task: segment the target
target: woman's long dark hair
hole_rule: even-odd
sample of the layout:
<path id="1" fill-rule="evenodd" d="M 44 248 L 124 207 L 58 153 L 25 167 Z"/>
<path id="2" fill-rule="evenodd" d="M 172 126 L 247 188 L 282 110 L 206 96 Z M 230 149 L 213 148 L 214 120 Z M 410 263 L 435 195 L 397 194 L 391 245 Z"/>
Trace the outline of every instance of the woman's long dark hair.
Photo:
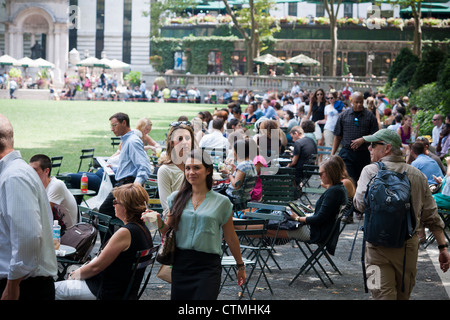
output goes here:
<path id="1" fill-rule="evenodd" d="M 192 194 L 192 186 L 187 180 L 185 175 L 182 184 L 173 202 L 172 208 L 170 210 L 171 225 L 176 231 L 179 223 L 182 213 L 188 201 Z M 190 152 L 188 158 L 200 160 L 205 167 L 208 172 L 209 169 L 210 173 L 206 177 L 206 185 L 209 191 L 212 189 L 213 181 L 213 164 L 209 155 L 209 154 L 201 149 L 195 149 Z"/>

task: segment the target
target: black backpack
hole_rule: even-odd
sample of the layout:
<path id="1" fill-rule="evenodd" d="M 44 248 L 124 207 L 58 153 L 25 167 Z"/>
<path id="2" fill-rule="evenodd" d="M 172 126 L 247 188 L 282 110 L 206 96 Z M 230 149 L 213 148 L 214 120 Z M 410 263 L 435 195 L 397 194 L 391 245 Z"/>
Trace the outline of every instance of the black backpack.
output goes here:
<path id="1" fill-rule="evenodd" d="M 410 182 L 405 173 L 400 173 L 386 169 L 385 165 L 381 162 L 377 162 L 379 169 L 378 173 L 371 179 L 367 187 L 364 201 L 365 205 L 364 220 L 364 240 L 370 242 L 371 244 L 389 248 L 401 248 L 406 240 L 412 237 L 415 231 L 415 216 L 412 205 L 411 198 L 411 189 Z"/>
<path id="2" fill-rule="evenodd" d="M 81 263 L 88 261 L 89 256 L 96 242 L 98 231 L 94 220 L 93 223 L 81 222 L 74 225 L 66 230 L 63 236 L 61 236 L 61 244 L 70 246 L 75 248 L 76 252 L 72 256 L 73 260 L 79 261 Z"/>
<path id="3" fill-rule="evenodd" d="M 389 248 L 403 248 L 405 241 L 414 235 L 416 225 L 416 221 L 411 199 L 411 185 L 406 173 L 399 173 L 394 171 L 388 170 L 383 162 L 377 162 L 379 169 L 378 173 L 369 181 L 364 200 L 365 205 L 364 218 L 364 236 L 362 254 L 363 273 L 366 293 L 368 290 L 366 280 L 366 271 L 364 259 L 365 245 L 366 241 L 374 245 Z M 403 265 L 402 290 L 404 290 L 404 276 L 406 257 L 406 246 L 405 251 Z"/>

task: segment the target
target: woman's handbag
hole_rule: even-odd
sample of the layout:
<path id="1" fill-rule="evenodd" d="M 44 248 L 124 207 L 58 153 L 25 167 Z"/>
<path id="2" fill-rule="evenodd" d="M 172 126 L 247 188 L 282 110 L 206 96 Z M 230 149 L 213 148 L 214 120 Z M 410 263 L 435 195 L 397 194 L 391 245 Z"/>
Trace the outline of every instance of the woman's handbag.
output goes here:
<path id="1" fill-rule="evenodd" d="M 172 266 L 166 265 L 161 265 L 161 266 L 157 274 L 157 277 L 162 280 L 167 282 L 170 283 L 172 282 L 171 276 L 172 272 Z"/>
<path id="2" fill-rule="evenodd" d="M 164 237 L 161 245 L 158 251 L 158 253 L 156 257 L 156 260 L 160 263 L 164 265 L 171 265 L 173 264 L 176 245 L 175 232 L 173 228 L 169 228 Z"/>

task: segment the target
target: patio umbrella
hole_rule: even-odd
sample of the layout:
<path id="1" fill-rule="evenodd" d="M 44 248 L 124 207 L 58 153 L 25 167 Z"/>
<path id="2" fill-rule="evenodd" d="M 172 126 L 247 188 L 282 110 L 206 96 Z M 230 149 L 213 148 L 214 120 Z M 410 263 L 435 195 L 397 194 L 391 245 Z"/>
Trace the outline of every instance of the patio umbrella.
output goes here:
<path id="1" fill-rule="evenodd" d="M 113 69 L 126 69 L 130 68 L 130 65 L 126 63 L 116 59 L 112 59 L 111 61 L 110 59 L 110 68 Z"/>
<path id="2" fill-rule="evenodd" d="M 254 63 L 258 64 L 273 65 L 281 65 L 285 63 L 284 61 L 270 54 L 266 54 L 253 59 Z"/>
<path id="3" fill-rule="evenodd" d="M 39 58 L 35 60 L 34 59 L 35 63 L 37 63 L 39 67 L 44 68 L 55 68 L 55 65 L 52 63 L 42 58 Z"/>
<path id="4" fill-rule="evenodd" d="M 299 55 L 298 55 L 286 60 L 286 63 L 302 66 L 310 67 L 311 66 L 320 66 L 320 62 L 307 56 L 302 54 Z"/>
<path id="5" fill-rule="evenodd" d="M 0 65 L 12 65 L 17 62 L 17 60 L 8 55 L 4 54 L 6 55 L 1 56 L 0 59 Z"/>
<path id="6" fill-rule="evenodd" d="M 95 57 L 89 57 L 85 59 L 76 64 L 77 66 L 88 67 L 101 67 L 105 68 L 106 66 L 104 62 L 103 62 L 99 59 Z"/>

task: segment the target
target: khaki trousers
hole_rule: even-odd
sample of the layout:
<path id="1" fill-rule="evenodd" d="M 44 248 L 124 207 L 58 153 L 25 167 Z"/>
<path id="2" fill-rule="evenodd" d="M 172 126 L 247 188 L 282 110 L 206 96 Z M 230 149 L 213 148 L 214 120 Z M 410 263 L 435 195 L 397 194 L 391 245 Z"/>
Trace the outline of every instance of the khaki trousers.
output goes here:
<path id="1" fill-rule="evenodd" d="M 405 242 L 404 248 L 388 248 L 376 246 L 366 242 L 365 260 L 367 276 L 367 284 L 373 298 L 377 300 L 407 300 L 409 299 L 416 280 L 419 243 L 417 235 Z M 406 245 L 406 258 L 404 278 L 404 292 L 402 292 L 403 262 L 404 262 L 405 247 Z"/>

